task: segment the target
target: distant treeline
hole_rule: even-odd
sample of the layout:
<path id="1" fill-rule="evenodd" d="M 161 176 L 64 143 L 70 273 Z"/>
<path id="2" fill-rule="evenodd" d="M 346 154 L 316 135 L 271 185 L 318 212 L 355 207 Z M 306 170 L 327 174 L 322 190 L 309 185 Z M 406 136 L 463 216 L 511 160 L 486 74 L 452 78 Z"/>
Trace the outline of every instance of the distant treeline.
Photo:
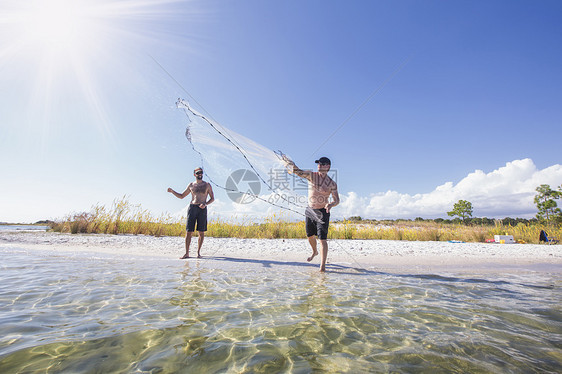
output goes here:
<path id="1" fill-rule="evenodd" d="M 56 222 L 49 220 L 41 220 L 31 224 L 27 223 L 16 223 L 4 222 L 0 222 L 0 225 L 39 225 L 50 226 Z"/>
<path id="2" fill-rule="evenodd" d="M 440 218 L 430 219 L 425 219 L 421 217 L 417 217 L 414 219 L 399 219 L 391 220 L 393 219 L 384 220 L 364 219 L 359 216 L 353 216 L 346 219 L 348 221 L 361 223 L 378 224 L 386 224 L 410 222 L 431 222 L 441 224 L 460 224 L 471 225 L 494 226 L 498 225 L 509 226 L 515 226 L 520 223 L 526 225 L 537 224 L 540 222 L 535 218 L 528 219 L 522 218 L 514 218 L 508 217 L 501 219 L 496 219 L 484 217 L 480 218 L 478 217 L 462 219 L 461 218 L 447 219 Z"/>

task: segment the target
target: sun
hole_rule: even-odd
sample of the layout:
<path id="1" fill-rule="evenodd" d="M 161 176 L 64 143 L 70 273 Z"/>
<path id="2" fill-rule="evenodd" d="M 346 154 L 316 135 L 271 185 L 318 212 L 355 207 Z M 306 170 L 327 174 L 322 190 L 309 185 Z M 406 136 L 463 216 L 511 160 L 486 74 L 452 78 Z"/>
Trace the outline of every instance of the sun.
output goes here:
<path id="1" fill-rule="evenodd" d="M 119 76 L 118 67 L 126 66 L 130 71 L 131 50 L 141 50 L 155 40 L 167 40 L 167 35 L 158 32 L 157 28 L 182 12 L 177 10 L 186 1 L 176 0 L 2 0 L 0 6 L 0 81 L 4 86 L 15 85 L 13 91 L 23 92 L 22 97 L 30 102 L 26 106 L 34 108 L 34 112 L 43 112 L 36 115 L 35 122 L 49 123 L 48 117 L 69 107 L 69 103 L 61 101 L 61 97 L 71 97 L 73 102 L 86 105 L 91 109 L 101 127 L 106 129 L 110 127 L 101 87 L 108 76 L 102 77 L 103 73 L 112 72 L 113 76 Z"/>
<path id="2" fill-rule="evenodd" d="M 104 27 L 108 27 L 107 20 L 112 15 L 103 1 L 87 0 L 35 0 L 30 1 L 13 1 L 8 3 L 3 10 L 4 17 L 0 18 L 0 25 L 5 33 L 11 36 L 4 41 L 21 53 L 32 54 L 40 58 L 49 55 L 51 59 L 59 57 L 61 61 L 70 53 L 80 57 L 86 50 L 86 45 L 89 49 L 98 47 L 105 41 L 99 36 L 104 34 Z"/>
<path id="3" fill-rule="evenodd" d="M 24 37 L 30 41 L 36 43 L 41 47 L 52 48 L 73 49 L 79 46 L 79 40 L 90 39 L 96 32 L 97 25 L 91 17 L 92 13 L 88 4 L 67 0 L 51 0 L 49 1 L 40 1 L 30 4 L 28 10 L 22 14 L 21 22 L 24 29 Z"/>

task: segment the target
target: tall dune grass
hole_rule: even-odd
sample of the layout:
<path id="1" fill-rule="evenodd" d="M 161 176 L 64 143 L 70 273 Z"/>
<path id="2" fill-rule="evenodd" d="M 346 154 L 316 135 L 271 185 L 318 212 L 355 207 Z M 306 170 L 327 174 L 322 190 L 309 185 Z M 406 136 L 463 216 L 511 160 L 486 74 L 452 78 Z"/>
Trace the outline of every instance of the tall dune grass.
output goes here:
<path id="1" fill-rule="evenodd" d="M 85 212 L 76 214 L 72 214 L 59 221 L 55 221 L 51 226 L 54 231 L 76 234 L 81 233 L 126 234 L 160 236 L 179 236 L 183 234 L 184 230 L 184 226 L 175 218 L 170 215 L 163 215 L 159 217 L 153 217 L 149 211 L 144 209 L 139 205 L 134 205 L 129 202 L 126 197 L 114 200 L 110 210 L 103 206 L 97 205 L 92 208 L 90 212 Z"/>
<path id="2" fill-rule="evenodd" d="M 539 224 L 526 224 L 520 223 L 515 226 L 505 225 L 498 223 L 494 226 L 476 225 L 470 226 L 459 224 L 445 224 L 426 221 L 422 222 L 402 221 L 398 222 L 388 221 L 377 223 L 359 223 L 352 221 L 330 223 L 329 239 L 367 239 L 421 241 L 439 241 L 458 240 L 466 242 L 482 242 L 497 235 L 513 235 L 518 242 L 538 243 L 540 230 L 545 229 L 552 236 L 562 240 L 562 228 L 558 226 L 545 227 Z M 138 205 L 131 204 L 126 197 L 115 200 L 109 210 L 104 206 L 96 205 L 88 212 L 73 214 L 51 224 L 53 231 L 76 234 L 83 233 L 126 234 L 160 236 L 183 236 L 185 232 L 185 217 L 179 219 L 168 214 L 155 217 L 147 210 Z M 258 238 L 274 239 L 278 238 L 297 239 L 306 237 L 304 221 L 291 222 L 283 215 L 273 215 L 260 223 L 231 221 L 216 219 L 209 221 L 207 235 L 213 237 Z"/>
<path id="3" fill-rule="evenodd" d="M 214 237 L 258 238 L 265 239 L 288 238 L 286 239 L 299 238 L 306 238 L 304 222 L 289 222 L 278 216 L 267 217 L 262 223 L 253 223 L 249 222 L 244 224 L 219 220 L 209 220 L 207 235 Z"/>
<path id="4" fill-rule="evenodd" d="M 562 228 L 558 226 L 546 226 L 538 224 L 519 224 L 515 226 L 499 224 L 492 226 L 478 225 L 470 226 L 459 224 L 439 224 L 431 222 L 417 223 L 412 222 L 382 225 L 371 224 L 365 225 L 343 221 L 345 222 L 333 225 L 329 233 L 329 237 L 335 239 L 368 239 L 422 241 L 441 241 L 458 240 L 466 242 L 484 242 L 488 239 L 493 239 L 495 235 L 512 235 L 516 241 L 527 243 L 539 243 L 539 235 L 541 230 L 546 230 L 550 236 L 562 239 Z"/>

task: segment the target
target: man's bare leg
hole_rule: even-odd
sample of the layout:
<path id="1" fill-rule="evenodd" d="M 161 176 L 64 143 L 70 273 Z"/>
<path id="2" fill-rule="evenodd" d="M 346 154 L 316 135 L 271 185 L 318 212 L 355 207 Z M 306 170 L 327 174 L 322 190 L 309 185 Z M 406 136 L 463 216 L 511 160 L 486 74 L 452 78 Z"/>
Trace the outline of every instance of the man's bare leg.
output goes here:
<path id="1" fill-rule="evenodd" d="M 201 248 L 204 240 L 204 233 L 203 231 L 199 231 L 198 234 L 199 234 L 198 245 L 198 253 L 197 257 L 200 258 L 202 257 L 200 253 Z"/>
<path id="2" fill-rule="evenodd" d="M 324 272 L 327 258 L 328 248 L 328 243 L 326 239 L 322 239 L 324 240 L 320 240 L 321 246 L 321 261 L 320 272 Z"/>
<path id="3" fill-rule="evenodd" d="M 312 248 L 312 255 L 309 257 L 307 259 L 308 262 L 312 261 L 313 258 L 318 254 L 317 247 L 317 243 L 316 236 L 309 236 L 308 239 L 309 243 Z"/>
<path id="4" fill-rule="evenodd" d="M 192 232 L 186 231 L 185 244 L 186 252 L 184 256 L 180 257 L 180 259 L 185 259 L 189 258 L 189 252 L 191 240 L 192 234 Z"/>

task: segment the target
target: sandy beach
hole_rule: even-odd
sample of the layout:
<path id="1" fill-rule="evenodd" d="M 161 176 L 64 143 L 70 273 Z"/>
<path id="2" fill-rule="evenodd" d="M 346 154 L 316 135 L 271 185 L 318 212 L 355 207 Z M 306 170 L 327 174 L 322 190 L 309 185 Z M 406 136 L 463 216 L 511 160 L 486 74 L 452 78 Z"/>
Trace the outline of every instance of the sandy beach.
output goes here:
<path id="1" fill-rule="evenodd" d="M 562 247 L 557 245 L 424 242 L 376 240 L 329 240 L 328 265 L 372 269 L 388 269 L 409 271 L 434 270 L 441 268 L 472 271 L 507 269 L 539 269 L 558 272 L 562 272 Z M 71 234 L 63 234 L 50 232 L 2 232 L 0 236 L 0 248 L 12 248 L 58 252 L 94 253 L 123 256 L 151 256 L 172 259 L 178 259 L 184 252 L 184 237 L 156 237 L 139 235 Z M 302 239 L 244 239 L 207 237 L 202 248 L 203 259 L 190 259 L 186 261 L 201 261 L 224 258 L 281 263 L 305 262 L 311 251 L 307 241 Z M 191 255 L 196 254 L 197 238 L 192 241 Z M 319 264 L 318 257 L 311 263 Z"/>

